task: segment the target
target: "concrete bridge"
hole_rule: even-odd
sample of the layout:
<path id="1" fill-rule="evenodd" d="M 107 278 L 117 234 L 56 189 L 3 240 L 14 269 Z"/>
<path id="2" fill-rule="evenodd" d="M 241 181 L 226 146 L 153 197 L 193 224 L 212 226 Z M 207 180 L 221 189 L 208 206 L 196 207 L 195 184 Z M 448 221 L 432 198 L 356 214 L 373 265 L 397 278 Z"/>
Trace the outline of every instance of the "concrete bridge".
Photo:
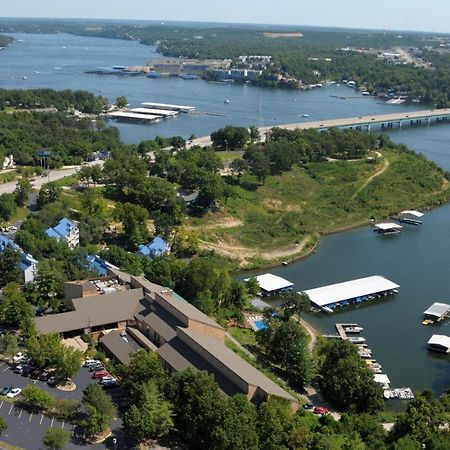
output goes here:
<path id="1" fill-rule="evenodd" d="M 367 116 L 354 117 L 328 120 L 304 122 L 300 123 L 279 125 L 275 125 L 268 127 L 260 127 L 259 130 L 264 141 L 266 132 L 270 131 L 273 127 L 290 130 L 296 130 L 313 129 L 326 130 L 332 128 L 341 128 L 370 131 L 373 126 L 377 125 L 385 129 L 390 129 L 396 127 L 402 127 L 406 125 L 430 125 L 434 122 L 435 123 L 450 121 L 450 108 L 439 109 L 416 111 Z M 188 147 L 196 145 L 205 146 L 211 145 L 211 140 L 209 136 L 196 139 Z"/>

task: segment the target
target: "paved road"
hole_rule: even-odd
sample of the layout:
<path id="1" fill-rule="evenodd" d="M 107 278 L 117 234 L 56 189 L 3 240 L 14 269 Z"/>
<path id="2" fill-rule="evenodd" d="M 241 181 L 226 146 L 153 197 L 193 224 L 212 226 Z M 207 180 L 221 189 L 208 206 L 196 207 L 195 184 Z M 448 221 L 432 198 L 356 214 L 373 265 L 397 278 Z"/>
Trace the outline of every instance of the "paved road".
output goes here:
<path id="1" fill-rule="evenodd" d="M 396 113 L 377 115 L 343 118 L 319 121 L 314 121 L 291 124 L 283 124 L 258 128 L 263 141 L 266 133 L 274 127 L 291 130 L 300 129 L 325 129 L 335 127 L 360 126 L 365 126 L 375 124 L 414 120 L 433 118 L 444 116 L 450 117 L 450 108 L 445 109 L 425 110 L 420 111 Z M 211 141 L 210 136 L 205 136 L 196 139 L 189 143 L 187 147 L 190 148 L 196 145 L 203 147 L 211 145 Z"/>
<path id="2" fill-rule="evenodd" d="M 33 188 L 39 190 L 42 186 L 42 185 L 51 181 L 56 181 L 68 176 L 74 175 L 82 166 L 75 166 L 71 167 L 50 171 L 49 176 L 45 177 L 37 177 L 36 181 L 32 182 Z M 0 185 L 0 195 L 6 193 L 11 193 L 15 190 L 17 181 L 1 184 Z M 90 166 L 94 165 L 98 165 L 103 166 L 104 162 L 102 159 L 98 161 L 93 161 L 86 164 Z"/>

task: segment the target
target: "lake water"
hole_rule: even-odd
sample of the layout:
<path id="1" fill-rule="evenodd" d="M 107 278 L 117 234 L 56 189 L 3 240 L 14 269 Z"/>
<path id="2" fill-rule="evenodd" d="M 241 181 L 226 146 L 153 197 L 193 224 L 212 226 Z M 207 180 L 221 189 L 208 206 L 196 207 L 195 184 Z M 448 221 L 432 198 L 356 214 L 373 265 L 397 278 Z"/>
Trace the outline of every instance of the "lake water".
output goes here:
<path id="1" fill-rule="evenodd" d="M 125 95 L 134 107 L 148 101 L 193 105 L 201 112 L 226 114 L 222 116 L 185 115 L 153 125 L 117 124 L 124 140 L 131 143 L 161 135 L 165 136 L 194 134 L 201 136 L 227 124 L 252 125 L 273 125 L 300 121 L 299 114 L 309 114 L 307 121 L 420 109 L 420 105 L 388 106 L 372 98 L 340 100 L 330 96 L 357 96 L 355 92 L 345 87 L 334 86 L 307 92 L 259 88 L 248 85 L 233 85 L 174 79 L 149 79 L 142 77 L 93 76 L 83 73 L 98 66 L 141 65 L 160 56 L 150 47 L 127 41 L 59 35 L 16 35 L 16 39 L 21 41 L 0 52 L 0 86 L 8 88 L 27 88 L 46 87 L 58 89 L 85 89 L 113 100 L 120 95 Z M 270 271 L 294 282 L 297 289 L 301 290 L 376 274 L 384 275 L 402 286 L 397 296 L 376 301 L 369 305 L 345 308 L 332 315 L 310 314 L 308 318 L 321 332 L 334 332 L 335 322 L 355 322 L 364 327 L 364 334 L 376 357 L 389 375 L 393 386 L 409 386 L 415 389 L 431 388 L 435 393 L 442 393 L 450 382 L 448 357 L 434 355 L 426 351 L 426 343 L 433 333 L 450 334 L 449 321 L 437 326 L 422 326 L 422 312 L 435 301 L 450 302 L 450 206 L 444 206 L 426 214 L 423 227 L 406 227 L 401 235 L 385 239 L 376 235 L 367 227 L 327 237 L 322 240 L 315 255 L 286 267 L 275 268 Z M 390 133 L 391 138 L 422 153 L 450 171 L 450 125 L 438 125 L 428 128 L 424 127 L 398 130 Z"/>

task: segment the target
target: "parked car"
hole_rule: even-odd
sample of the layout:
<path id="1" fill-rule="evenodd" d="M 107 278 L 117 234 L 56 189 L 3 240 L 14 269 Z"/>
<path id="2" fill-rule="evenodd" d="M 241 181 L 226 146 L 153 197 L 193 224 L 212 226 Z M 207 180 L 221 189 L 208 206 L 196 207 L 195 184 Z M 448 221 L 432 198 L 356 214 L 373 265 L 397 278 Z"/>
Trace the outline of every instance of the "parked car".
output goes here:
<path id="1" fill-rule="evenodd" d="M 25 367 L 19 364 L 15 368 L 14 366 L 13 372 L 20 375 L 22 374 L 24 368 Z"/>
<path id="2" fill-rule="evenodd" d="M 21 388 L 13 388 L 7 395 L 8 398 L 14 398 L 21 394 L 22 390 Z"/>
<path id="3" fill-rule="evenodd" d="M 101 364 L 90 365 L 89 367 L 89 371 L 92 372 L 103 370 L 105 370 L 105 369 L 104 365 L 100 363 Z"/>
<path id="4" fill-rule="evenodd" d="M 107 376 L 111 376 L 112 375 L 108 372 L 104 370 L 100 370 L 102 371 L 97 371 L 92 374 L 92 378 L 95 379 L 102 379 L 102 378 Z"/>
<path id="5" fill-rule="evenodd" d="M 53 376 L 52 376 L 47 379 L 47 384 L 50 386 L 56 386 L 58 382 L 58 381 L 57 377 Z"/>
<path id="6" fill-rule="evenodd" d="M 308 403 L 303 405 L 303 409 L 308 410 L 310 410 L 314 408 L 314 405 L 312 403 Z"/>
<path id="7" fill-rule="evenodd" d="M 50 377 L 50 373 L 48 371 L 44 370 L 44 372 L 43 370 L 39 377 L 39 380 L 42 381 L 46 382 Z"/>
<path id="8" fill-rule="evenodd" d="M 13 361 L 16 363 L 21 362 L 27 356 L 24 353 L 20 352 L 19 352 L 13 356 Z"/>
<path id="9" fill-rule="evenodd" d="M 103 377 L 100 379 L 100 384 L 103 384 L 104 382 L 116 380 L 112 375 L 108 375 Z"/>
<path id="10" fill-rule="evenodd" d="M 90 367 L 92 365 L 96 365 L 101 363 L 101 361 L 94 359 L 89 359 L 89 358 L 84 361 L 84 367 Z"/>
<path id="11" fill-rule="evenodd" d="M 313 411 L 315 415 L 316 414 L 321 415 L 325 415 L 330 413 L 330 410 L 328 408 L 324 407 L 316 406 Z"/>
<path id="12" fill-rule="evenodd" d="M 0 391 L 0 395 L 3 396 L 5 396 L 14 388 L 11 386 L 7 387 L 3 387 Z"/>
<path id="13" fill-rule="evenodd" d="M 113 380 L 109 380 L 103 381 L 100 383 L 102 387 L 106 389 L 108 388 L 112 388 L 117 387 L 119 386 L 119 382 L 115 379 L 111 379 Z"/>
<path id="14" fill-rule="evenodd" d="M 22 376 L 28 377 L 34 369 L 32 366 L 25 366 L 22 371 Z"/>
<path id="15" fill-rule="evenodd" d="M 33 369 L 29 375 L 31 379 L 38 380 L 41 374 L 41 370 L 39 369 Z"/>

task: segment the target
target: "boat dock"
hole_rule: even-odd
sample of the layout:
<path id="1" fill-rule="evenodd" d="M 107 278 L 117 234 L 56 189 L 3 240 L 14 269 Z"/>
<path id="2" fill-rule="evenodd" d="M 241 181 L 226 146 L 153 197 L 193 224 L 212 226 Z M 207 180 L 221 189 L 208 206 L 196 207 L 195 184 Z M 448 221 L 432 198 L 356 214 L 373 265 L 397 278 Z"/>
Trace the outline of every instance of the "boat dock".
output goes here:
<path id="1" fill-rule="evenodd" d="M 141 104 L 145 107 L 163 110 L 176 111 L 180 113 L 189 113 L 195 111 L 195 107 L 191 106 L 180 105 L 168 104 L 152 102 L 145 102 Z"/>
<path id="2" fill-rule="evenodd" d="M 324 335 L 324 337 L 331 339 L 339 339 L 354 344 L 357 349 L 358 354 L 361 359 L 374 374 L 374 380 L 383 386 L 383 395 L 385 399 L 391 399 L 395 398 L 406 399 L 414 399 L 414 394 L 410 388 L 390 389 L 390 380 L 387 374 L 384 372 L 382 367 L 372 355 L 372 351 L 367 344 L 365 338 L 359 335 L 364 329 L 355 323 L 336 323 L 335 327 L 337 331 L 337 335 Z"/>
<path id="3" fill-rule="evenodd" d="M 152 122 L 157 122 L 161 120 L 161 116 L 159 116 L 148 114 L 141 114 L 133 112 L 127 111 L 116 111 L 107 114 L 107 117 L 113 119 L 124 121 L 128 121 L 147 122 L 147 123 Z"/>
<path id="4" fill-rule="evenodd" d="M 376 224 L 374 227 L 374 232 L 378 234 L 380 234 L 384 236 L 398 234 L 402 231 L 402 226 L 398 224 L 391 222 L 387 222 L 389 223 L 384 223 Z"/>
<path id="5" fill-rule="evenodd" d="M 347 306 L 351 304 L 360 304 L 378 298 L 398 293 L 399 285 L 381 276 L 372 276 L 368 277 L 331 285 L 303 291 L 304 293 L 308 295 L 313 306 L 327 313 L 333 313 L 335 309 L 343 306 Z"/>
<path id="6" fill-rule="evenodd" d="M 437 323 L 449 317 L 450 313 L 450 305 L 443 303 L 436 302 L 428 308 L 424 313 L 424 319 L 422 323 L 425 325 Z"/>
<path id="7" fill-rule="evenodd" d="M 424 214 L 418 211 L 413 210 L 409 210 L 407 211 L 402 211 L 398 216 L 394 216 L 393 219 L 401 223 L 404 223 L 417 226 L 422 225 L 422 221 L 420 220 L 424 215 Z"/>

